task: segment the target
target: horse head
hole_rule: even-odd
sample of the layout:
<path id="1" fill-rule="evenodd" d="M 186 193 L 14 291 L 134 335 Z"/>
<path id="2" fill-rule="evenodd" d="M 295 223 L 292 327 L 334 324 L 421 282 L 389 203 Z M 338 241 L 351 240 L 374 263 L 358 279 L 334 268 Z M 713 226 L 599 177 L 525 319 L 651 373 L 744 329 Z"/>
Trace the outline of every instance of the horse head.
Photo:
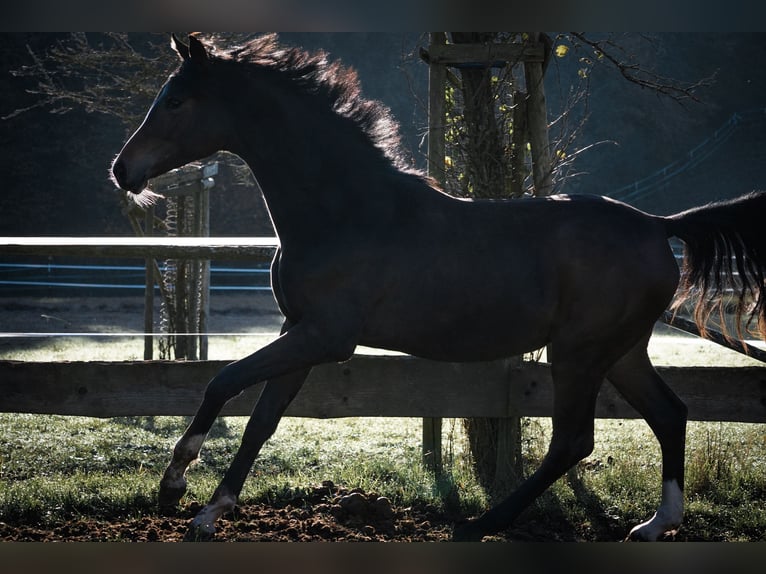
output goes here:
<path id="1" fill-rule="evenodd" d="M 128 140 L 112 164 L 112 177 L 119 187 L 132 193 L 139 194 L 144 190 L 149 179 L 190 162 L 210 155 L 224 148 L 224 136 L 226 132 L 227 116 L 215 91 L 219 84 L 213 80 L 213 60 L 204 44 L 194 36 L 189 36 L 188 46 L 172 35 L 171 46 L 181 60 L 180 65 L 168 79 L 160 90 L 141 125 Z"/>

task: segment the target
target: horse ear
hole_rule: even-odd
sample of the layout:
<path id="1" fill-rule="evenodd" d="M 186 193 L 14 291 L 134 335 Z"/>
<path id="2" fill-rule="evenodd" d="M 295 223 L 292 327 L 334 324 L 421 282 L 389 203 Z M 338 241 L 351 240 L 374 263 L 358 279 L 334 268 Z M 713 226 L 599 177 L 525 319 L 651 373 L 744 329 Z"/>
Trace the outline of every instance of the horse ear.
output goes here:
<path id="1" fill-rule="evenodd" d="M 189 51 L 191 60 L 198 64 L 206 64 L 208 61 L 208 56 L 207 51 L 203 43 L 193 35 L 189 35 Z"/>
<path id="2" fill-rule="evenodd" d="M 179 56 L 183 60 L 190 60 L 190 53 L 189 46 L 186 45 L 179 40 L 174 33 L 171 33 L 171 47 Z"/>

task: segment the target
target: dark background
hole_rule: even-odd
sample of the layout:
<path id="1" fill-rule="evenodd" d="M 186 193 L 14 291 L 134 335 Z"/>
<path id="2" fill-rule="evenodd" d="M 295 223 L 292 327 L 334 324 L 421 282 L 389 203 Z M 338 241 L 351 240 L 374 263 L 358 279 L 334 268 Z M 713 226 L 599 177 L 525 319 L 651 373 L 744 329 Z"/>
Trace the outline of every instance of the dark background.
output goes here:
<path id="1" fill-rule="evenodd" d="M 620 190 L 685 157 L 702 143 L 705 157 L 664 182 L 630 197 L 630 204 L 655 213 L 670 213 L 710 201 L 765 187 L 762 175 L 766 45 L 764 34 L 661 33 L 646 39 L 635 33 L 617 37 L 622 47 L 647 68 L 674 79 L 691 82 L 717 73 L 715 84 L 696 93 L 701 101 L 682 104 L 629 83 L 608 65 L 598 65 L 591 71 L 587 121 L 576 148 L 602 142 L 580 156 L 574 165 L 579 175 L 566 181 L 558 191 L 625 196 Z M 0 197 L 0 235 L 132 235 L 131 229 L 121 212 L 118 193 L 108 178 L 109 165 L 127 137 L 126 127 L 113 117 L 76 109 L 60 116 L 43 109 L 35 109 L 0 123 L 0 173 L 3 182 Z M 401 124 L 404 142 L 417 165 L 424 168 L 427 88 L 427 66 L 417 58 L 418 46 L 427 46 L 427 34 L 409 33 L 281 33 L 282 41 L 312 49 L 322 48 L 358 70 L 365 95 L 386 102 Z M 211 235 L 271 235 L 270 225 L 261 200 L 251 187 L 222 179 L 211 200 Z M 0 33 L 0 117 L 35 102 L 36 96 L 27 92 L 34 84 L 9 72 L 29 63 L 28 46 L 40 54 L 62 35 L 33 33 Z M 576 80 L 580 54 L 570 53 L 567 57 L 554 59 L 545 75 L 550 120 L 556 117 Z M 715 134 L 735 113 L 751 111 L 727 137 Z M 158 89 L 164 79 L 165 69 L 158 65 Z"/>

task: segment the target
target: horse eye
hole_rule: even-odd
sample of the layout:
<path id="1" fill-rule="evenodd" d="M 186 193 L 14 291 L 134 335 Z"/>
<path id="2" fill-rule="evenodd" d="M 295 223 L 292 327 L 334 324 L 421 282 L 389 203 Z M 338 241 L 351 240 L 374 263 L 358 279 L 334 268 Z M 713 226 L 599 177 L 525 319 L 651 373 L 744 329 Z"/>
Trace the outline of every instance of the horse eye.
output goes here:
<path id="1" fill-rule="evenodd" d="M 176 109 L 180 107 L 182 103 L 182 100 L 172 97 L 168 97 L 166 100 L 166 106 L 170 109 Z"/>

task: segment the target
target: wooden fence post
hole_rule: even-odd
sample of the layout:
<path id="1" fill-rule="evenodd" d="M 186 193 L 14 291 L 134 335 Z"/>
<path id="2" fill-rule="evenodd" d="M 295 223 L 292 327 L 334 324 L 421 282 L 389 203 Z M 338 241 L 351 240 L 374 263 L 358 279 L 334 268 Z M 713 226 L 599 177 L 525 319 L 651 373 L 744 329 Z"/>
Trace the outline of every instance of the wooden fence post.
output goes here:
<path id="1" fill-rule="evenodd" d="M 144 360 L 153 360 L 154 338 L 152 334 L 153 330 L 154 306 L 155 262 L 154 257 L 147 257 L 145 260 L 145 282 L 144 305 Z M 146 208 L 144 223 L 144 236 L 153 236 L 154 218 L 155 211 L 153 205 Z"/>
<path id="2" fill-rule="evenodd" d="M 428 174 L 443 187 L 445 182 L 445 126 L 446 120 L 445 99 L 446 65 L 429 61 L 429 101 L 428 118 L 429 122 L 428 143 Z M 423 458 L 425 466 L 438 474 L 442 472 L 442 418 L 423 418 L 422 440 Z M 430 36 L 430 46 L 446 44 L 446 34 L 442 32 L 433 32 Z"/>

